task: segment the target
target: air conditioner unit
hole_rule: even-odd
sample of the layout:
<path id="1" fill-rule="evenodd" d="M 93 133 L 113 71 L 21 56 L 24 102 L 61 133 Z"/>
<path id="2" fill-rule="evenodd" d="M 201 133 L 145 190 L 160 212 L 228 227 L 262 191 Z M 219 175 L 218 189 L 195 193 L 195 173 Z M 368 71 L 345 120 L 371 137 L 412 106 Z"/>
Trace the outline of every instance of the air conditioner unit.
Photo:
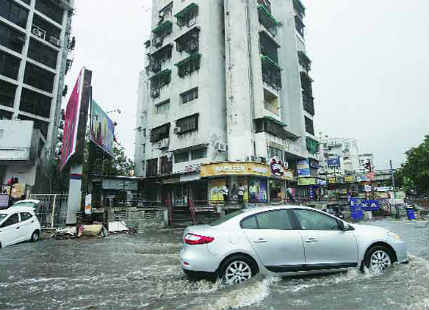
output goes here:
<path id="1" fill-rule="evenodd" d="M 174 130 L 175 135 L 176 134 L 180 134 L 181 132 L 181 128 L 179 127 L 175 127 Z"/>
<path id="2" fill-rule="evenodd" d="M 32 32 L 35 35 L 43 39 L 45 39 L 46 31 L 43 30 L 37 27 L 33 27 Z"/>
<path id="3" fill-rule="evenodd" d="M 226 152 L 227 150 L 227 145 L 223 143 L 217 143 L 216 146 L 217 151 L 222 152 Z"/>
<path id="4" fill-rule="evenodd" d="M 57 38 L 53 36 L 50 36 L 49 41 L 51 43 L 58 47 L 60 46 L 60 40 Z"/>
<path id="5" fill-rule="evenodd" d="M 164 139 L 158 142 L 158 148 L 161 149 L 168 148 L 169 146 L 169 139 L 167 138 Z"/>
<path id="6" fill-rule="evenodd" d="M 156 37 L 153 41 L 153 42 L 156 48 L 157 47 L 158 47 L 162 46 L 163 42 L 163 39 L 160 37 Z"/>

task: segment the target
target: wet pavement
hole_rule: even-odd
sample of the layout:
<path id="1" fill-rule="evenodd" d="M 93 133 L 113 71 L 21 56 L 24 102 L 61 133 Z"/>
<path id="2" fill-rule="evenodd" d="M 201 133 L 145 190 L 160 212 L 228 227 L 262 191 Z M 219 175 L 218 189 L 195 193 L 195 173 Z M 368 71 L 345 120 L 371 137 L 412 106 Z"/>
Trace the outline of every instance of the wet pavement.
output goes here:
<path id="1" fill-rule="evenodd" d="M 377 276 L 362 273 L 356 268 L 343 273 L 315 276 L 284 278 L 258 276 L 241 285 L 225 288 L 216 283 L 205 281 L 189 282 L 181 271 L 178 254 L 181 246 L 182 229 L 146 230 L 138 235 L 113 235 L 103 239 L 73 240 L 46 240 L 36 243 L 25 243 L 0 249 L 0 309 L 234 309 L 238 308 L 247 309 L 425 309 L 429 309 L 428 222 L 416 222 L 384 220 L 370 223 L 387 228 L 397 233 L 408 243 L 410 263 L 406 265 L 394 265 L 385 275 Z"/>

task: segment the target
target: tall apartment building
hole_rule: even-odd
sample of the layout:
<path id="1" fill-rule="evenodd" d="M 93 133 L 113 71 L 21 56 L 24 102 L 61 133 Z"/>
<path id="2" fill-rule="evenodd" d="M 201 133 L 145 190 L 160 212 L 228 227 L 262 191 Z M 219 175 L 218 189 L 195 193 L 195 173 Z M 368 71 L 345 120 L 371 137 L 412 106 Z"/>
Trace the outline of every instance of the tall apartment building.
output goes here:
<path id="1" fill-rule="evenodd" d="M 67 92 L 64 88 L 64 77 L 71 64 L 67 57 L 69 50 L 73 48 L 74 41 L 70 40 L 71 22 L 73 11 L 73 0 L 0 0 L 0 120 L 15 120 L 19 128 L 19 120 L 32 121 L 35 129 L 41 131 L 40 140 L 37 144 L 49 155 L 53 151 L 57 138 L 57 128 L 61 107 L 61 98 Z M 14 160 L 13 155 L 9 156 L 6 150 L 2 150 L 0 161 L 0 180 L 4 183 L 6 178 L 23 174 L 34 168 L 34 161 L 24 162 Z M 29 178 L 23 177 L 30 183 L 34 183 L 34 170 Z"/>
<path id="2" fill-rule="evenodd" d="M 312 91 L 312 80 L 309 75 L 311 61 L 306 54 L 303 21 L 305 9 L 299 0 L 243 0 L 157 0 L 152 2 L 152 36 L 146 43 L 147 65 L 140 75 L 138 99 L 135 158 L 137 175 L 144 176 L 147 199 L 172 199 L 177 205 L 191 197 L 195 200 L 223 200 L 220 190 L 224 185 L 229 185 L 231 198 L 240 185 L 246 187 L 245 199 L 263 201 L 278 199 L 285 195 L 286 186 L 296 186 L 296 161 L 312 159 L 318 151 L 318 143 L 314 136 L 313 118 L 314 110 Z"/>

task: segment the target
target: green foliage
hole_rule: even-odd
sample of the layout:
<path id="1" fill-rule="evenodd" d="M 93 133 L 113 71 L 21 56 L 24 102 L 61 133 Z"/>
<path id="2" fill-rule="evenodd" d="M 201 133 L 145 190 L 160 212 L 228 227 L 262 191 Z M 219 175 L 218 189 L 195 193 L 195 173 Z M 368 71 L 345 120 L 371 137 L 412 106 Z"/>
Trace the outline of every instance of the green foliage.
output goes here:
<path id="1" fill-rule="evenodd" d="M 398 185 L 403 187 L 406 192 L 415 191 L 419 194 L 427 194 L 429 191 L 428 186 L 429 188 L 429 135 L 426 135 L 423 143 L 416 147 L 412 148 L 406 152 L 406 161 L 402 164 L 400 170 L 399 168 L 396 174 L 396 177 L 398 181 Z"/>

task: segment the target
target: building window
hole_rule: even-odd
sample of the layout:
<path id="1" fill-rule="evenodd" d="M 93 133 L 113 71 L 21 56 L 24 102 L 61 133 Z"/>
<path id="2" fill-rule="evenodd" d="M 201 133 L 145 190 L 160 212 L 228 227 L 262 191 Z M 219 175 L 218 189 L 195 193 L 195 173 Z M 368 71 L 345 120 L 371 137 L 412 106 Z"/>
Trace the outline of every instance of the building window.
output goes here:
<path id="1" fill-rule="evenodd" d="M 170 104 L 170 100 L 169 99 L 160 103 L 155 106 L 155 110 L 156 114 L 160 114 L 165 113 L 169 111 Z"/>
<path id="2" fill-rule="evenodd" d="M 187 151 L 183 152 L 176 153 L 174 154 L 175 162 L 176 163 L 180 163 L 189 161 L 189 152 Z"/>
<path id="3" fill-rule="evenodd" d="M 0 16 L 1 16 L 6 19 L 13 23 L 14 23 L 23 28 L 26 28 L 26 26 L 28 15 L 28 10 L 22 7 L 12 0 L 1 0 L 0 3 Z"/>
<path id="4" fill-rule="evenodd" d="M 171 2 L 159 11 L 159 17 L 161 22 L 166 18 L 172 16 L 173 4 L 173 2 Z"/>
<path id="5" fill-rule="evenodd" d="M 181 102 L 184 104 L 198 98 L 198 87 L 197 87 L 195 88 L 194 88 L 181 94 L 180 93 L 181 98 Z"/>
<path id="6" fill-rule="evenodd" d="M 266 118 L 260 118 L 255 120 L 255 129 L 256 133 L 265 132 L 266 132 L 274 136 L 284 139 L 288 138 L 288 134 L 287 133 L 283 127 L 287 125 L 286 124 L 275 119 L 268 117 L 264 117 Z"/>
<path id="7" fill-rule="evenodd" d="M 274 37 L 277 33 L 277 28 L 279 24 L 276 19 L 272 16 L 270 4 L 267 8 L 267 1 L 259 1 L 258 6 L 258 17 L 260 24 L 262 24 Z"/>
<path id="8" fill-rule="evenodd" d="M 171 123 L 168 123 L 163 125 L 152 129 L 151 132 L 150 142 L 153 143 L 155 143 L 166 138 L 169 138 L 170 124 Z"/>
<path id="9" fill-rule="evenodd" d="M 28 57 L 54 69 L 56 69 L 58 52 L 57 51 L 42 43 L 34 39 L 31 39 L 30 41 L 28 53 Z"/>
<path id="10" fill-rule="evenodd" d="M 47 0 L 37 0 L 35 6 L 36 10 L 37 10 L 53 20 L 59 24 L 62 24 L 63 14 L 63 9 L 56 5 L 51 1 Z"/>
<path id="11" fill-rule="evenodd" d="M 176 49 L 180 54 L 184 51 L 190 54 L 197 53 L 199 50 L 199 35 L 200 29 L 197 27 L 195 27 L 190 30 L 175 40 L 176 42 Z"/>
<path id="12" fill-rule="evenodd" d="M 149 57 L 149 63 L 148 70 L 153 71 L 151 72 L 157 73 L 161 71 L 162 64 L 166 62 L 171 59 L 172 55 L 172 44 L 170 44 L 165 46 L 151 55 Z"/>
<path id="13" fill-rule="evenodd" d="M 182 134 L 187 132 L 196 131 L 198 130 L 198 120 L 199 114 L 194 114 L 194 115 L 180 119 L 176 121 L 176 128 L 180 128 L 179 129 L 178 131 L 174 131 L 178 134 Z"/>
<path id="14" fill-rule="evenodd" d="M 160 158 L 160 173 L 163 175 L 167 174 L 171 174 L 173 170 L 173 164 L 171 160 L 169 160 L 167 156 L 164 156 Z"/>
<path id="15" fill-rule="evenodd" d="M 26 65 L 24 79 L 24 83 L 33 87 L 38 88 L 47 92 L 52 92 L 55 74 L 45 70 L 33 64 L 27 63 Z"/>
<path id="16" fill-rule="evenodd" d="M 313 120 L 305 116 L 305 126 L 306 132 L 312 134 L 310 135 L 314 135 L 314 133 Z"/>
<path id="17" fill-rule="evenodd" d="M 171 82 L 171 70 L 167 69 L 162 71 L 155 75 L 150 78 L 151 88 L 151 97 L 155 99 L 159 97 L 161 88 L 162 88 L 167 85 Z"/>
<path id="18" fill-rule="evenodd" d="M 202 159 L 207 157 L 207 148 L 203 148 L 199 149 L 193 150 L 191 152 L 191 160 L 195 160 Z"/>
<path id="19" fill-rule="evenodd" d="M 20 63 L 20 59 L 16 57 L 2 51 L 0 51 L 0 74 L 13 79 L 17 79 Z"/>
<path id="20" fill-rule="evenodd" d="M 191 75 L 194 71 L 198 71 L 200 69 L 201 55 L 202 54 L 195 53 L 197 54 L 193 54 L 175 65 L 178 67 L 178 73 L 179 77 L 183 78 L 187 75 Z"/>
<path id="21" fill-rule="evenodd" d="M 13 107 L 16 89 L 17 86 L 13 84 L 8 83 L 4 81 L 0 80 L 0 105 L 2 105 L 8 107 Z"/>
<path id="22" fill-rule="evenodd" d="M 298 33 L 303 37 L 304 37 L 304 28 L 305 26 L 303 22 L 300 17 L 296 15 L 295 18 L 295 26 Z"/>
<path id="23" fill-rule="evenodd" d="M 6 111 L 0 109 L 0 120 L 10 120 L 12 118 L 13 114 L 12 112 Z"/>
<path id="24" fill-rule="evenodd" d="M 268 158 L 271 158 L 276 157 L 281 160 L 283 161 L 284 160 L 283 156 L 284 152 L 283 151 L 279 149 L 274 147 L 268 146 Z"/>
<path id="25" fill-rule="evenodd" d="M 260 46 L 260 50 L 261 54 L 270 58 L 273 62 L 278 63 L 278 49 L 280 46 L 265 32 L 260 32 L 259 40 Z"/>
<path id="26" fill-rule="evenodd" d="M 278 65 L 277 63 L 276 63 L 268 57 L 261 54 L 262 76 L 263 82 L 267 84 L 278 91 L 282 88 L 281 73 L 281 69 Z"/>
<path id="27" fill-rule="evenodd" d="M 153 41 L 153 45 L 156 47 L 160 47 L 163 45 L 163 41 L 165 37 L 166 37 L 172 33 L 172 22 L 167 20 L 168 21 L 161 22 L 156 28 L 152 30 L 153 35 L 154 33 Z"/>
<path id="28" fill-rule="evenodd" d="M 44 40 L 49 42 L 54 45 L 58 47 L 60 46 L 60 39 L 61 29 L 39 16 L 35 14 L 33 18 L 32 33 L 34 35 Z"/>
<path id="29" fill-rule="evenodd" d="M 311 61 L 307 55 L 302 51 L 298 51 L 298 58 L 299 62 L 301 65 L 307 72 L 311 70 Z"/>
<path id="30" fill-rule="evenodd" d="M 21 120 L 26 120 L 35 122 L 33 127 L 36 129 L 39 129 L 44 137 L 47 138 L 49 123 L 45 121 L 43 121 L 29 117 L 25 116 L 20 114 L 18 117 Z"/>
<path id="31" fill-rule="evenodd" d="M 198 5 L 194 3 L 191 3 L 186 7 L 175 15 L 177 19 L 177 24 L 180 28 L 181 27 L 185 26 L 190 27 L 196 24 L 196 20 L 198 15 Z"/>
<path id="32" fill-rule="evenodd" d="M 25 42 L 25 34 L 22 33 L 3 23 L 0 23 L 0 44 L 16 52 L 21 53 L 22 51 L 23 46 Z"/>
<path id="33" fill-rule="evenodd" d="M 158 160 L 156 157 L 155 159 L 147 160 L 147 170 L 146 168 L 147 173 L 146 176 L 149 177 L 153 176 L 157 176 L 158 172 Z"/>
<path id="34" fill-rule="evenodd" d="M 32 91 L 27 89 L 23 88 L 21 96 L 20 110 L 25 112 L 34 114 L 43 117 L 48 118 L 50 117 L 51 105 L 52 98 L 46 96 Z"/>
<path id="35" fill-rule="evenodd" d="M 301 2 L 300 0 L 293 0 L 293 6 L 298 15 L 302 18 L 304 18 L 305 14 L 305 8 Z"/>

